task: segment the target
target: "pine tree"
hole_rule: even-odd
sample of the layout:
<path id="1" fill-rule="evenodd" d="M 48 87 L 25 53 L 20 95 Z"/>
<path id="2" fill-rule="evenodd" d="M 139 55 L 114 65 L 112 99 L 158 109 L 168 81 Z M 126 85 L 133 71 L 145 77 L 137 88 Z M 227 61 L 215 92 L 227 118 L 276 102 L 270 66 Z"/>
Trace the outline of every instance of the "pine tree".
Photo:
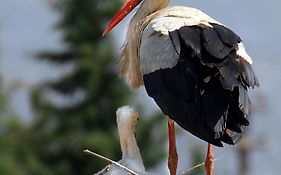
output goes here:
<path id="1" fill-rule="evenodd" d="M 48 82 L 34 89 L 33 98 L 33 104 L 36 118 L 30 132 L 30 136 L 26 141 L 30 146 L 32 153 L 38 156 L 39 164 L 43 166 L 44 171 L 38 171 L 34 170 L 33 174 L 46 175 L 44 174 L 60 175 L 65 174 L 70 175 L 85 174 L 83 175 L 91 174 L 106 165 L 103 161 L 87 157 L 83 153 L 83 149 L 89 148 L 94 150 L 99 153 L 117 161 L 121 156 L 119 141 L 117 136 L 115 112 L 117 108 L 128 103 L 128 99 L 131 93 L 125 84 L 121 79 L 117 77 L 117 72 L 115 67 L 118 54 L 113 52 L 113 47 L 109 39 L 101 37 L 105 22 L 109 20 L 120 5 L 120 1 L 110 0 L 63 0 L 58 2 L 55 6 L 63 16 L 58 26 L 64 33 L 64 42 L 69 48 L 60 52 L 45 52 L 39 54 L 38 59 L 45 60 L 57 65 L 74 64 L 74 70 L 69 74 L 54 82 Z M 152 138 L 151 130 L 158 119 L 152 119 L 153 121 L 142 122 L 138 127 L 139 143 L 142 154 L 147 167 L 151 166 L 158 162 L 161 157 L 161 153 L 155 144 L 155 139 Z M 50 99 L 54 93 L 62 97 L 66 103 L 62 105 L 50 102 Z"/>

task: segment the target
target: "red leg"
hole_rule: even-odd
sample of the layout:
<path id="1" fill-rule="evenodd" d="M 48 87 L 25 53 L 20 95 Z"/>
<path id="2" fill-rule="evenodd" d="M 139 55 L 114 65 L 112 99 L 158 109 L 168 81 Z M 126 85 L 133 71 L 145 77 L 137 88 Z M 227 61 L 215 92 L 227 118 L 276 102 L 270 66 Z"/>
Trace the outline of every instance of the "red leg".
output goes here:
<path id="1" fill-rule="evenodd" d="M 210 144 L 208 144 L 208 148 L 207 155 L 205 162 L 205 165 L 206 175 L 213 175 L 214 165 L 214 161 L 213 146 Z"/>
<path id="2" fill-rule="evenodd" d="M 168 127 L 169 143 L 169 151 L 168 166 L 170 171 L 170 175 L 176 175 L 178 162 L 178 156 L 176 148 L 175 134 L 174 125 L 174 121 L 170 119 L 168 119 Z"/>

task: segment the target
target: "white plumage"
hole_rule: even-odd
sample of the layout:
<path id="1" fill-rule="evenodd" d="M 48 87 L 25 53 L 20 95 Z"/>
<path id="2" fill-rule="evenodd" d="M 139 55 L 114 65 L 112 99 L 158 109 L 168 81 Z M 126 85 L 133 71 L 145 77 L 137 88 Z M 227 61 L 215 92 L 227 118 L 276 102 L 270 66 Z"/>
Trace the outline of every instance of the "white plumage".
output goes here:
<path id="1" fill-rule="evenodd" d="M 167 7 L 170 0 L 127 0 L 123 7 L 120 9 L 105 30 L 104 34 L 108 33 L 111 29 L 115 26 L 133 9 L 141 2 L 140 6 L 129 25 L 125 43 L 121 55 L 122 73 L 127 79 L 133 88 L 137 88 L 144 85 L 149 96 L 153 98 L 164 114 L 168 116 L 186 130 L 205 141 L 209 143 L 208 154 L 206 161 L 206 171 L 208 175 L 213 174 L 213 156 L 211 144 L 218 146 L 223 146 L 223 142 L 229 144 L 233 145 L 239 142 L 243 134 L 244 128 L 250 124 L 246 117 L 249 115 L 250 104 L 250 100 L 247 93 L 249 87 L 253 88 L 260 86 L 251 66 L 252 60 L 247 53 L 240 37 L 228 28 L 199 10 L 193 8 L 176 6 L 172 7 Z M 175 175 L 177 167 L 177 156 L 175 145 L 173 122 L 168 122 L 169 134 L 169 167 L 171 175 Z"/>
<path id="2" fill-rule="evenodd" d="M 169 33 L 179 29 L 185 26 L 191 26 L 214 27 L 210 24 L 215 24 L 224 25 L 213 19 L 201 11 L 194 8 L 179 6 L 174 6 L 172 7 L 168 7 L 160 11 L 159 15 L 154 17 L 151 21 L 145 28 L 142 34 L 140 49 L 140 61 L 141 71 L 142 75 L 148 74 L 160 69 L 170 68 L 174 67 L 177 63 L 179 58 L 180 49 L 179 44 L 173 45 L 169 37 Z M 252 60 L 246 52 L 245 48 L 242 42 L 238 44 L 237 53 L 241 58 L 245 60 L 250 64 L 252 64 Z"/>
<path id="3" fill-rule="evenodd" d="M 238 44 L 238 50 L 236 51 L 237 55 L 244 59 L 245 60 L 250 64 L 254 63 L 253 62 L 250 56 L 248 55 L 242 42 Z"/>
<path id="4" fill-rule="evenodd" d="M 119 134 L 122 153 L 122 159 L 118 162 L 133 171 L 140 175 L 146 175 L 145 169 L 137 143 L 135 136 L 135 129 L 139 115 L 132 107 L 126 106 L 123 107 L 119 108 L 116 113 L 118 132 Z M 107 166 L 102 170 L 95 174 L 96 175 L 131 175 L 131 173 L 124 169 L 114 164 L 111 164 Z"/>
<path id="5" fill-rule="evenodd" d="M 150 24 L 144 31 L 143 33 L 142 42 L 140 48 L 140 61 L 141 71 L 142 75 L 150 73 L 160 69 L 167 68 L 171 68 L 175 66 L 177 64 L 179 57 L 170 40 L 169 36 L 165 35 L 161 37 L 152 34 L 156 31 L 155 30 L 154 31 Z M 153 57 L 150 55 L 154 55 Z"/>
<path id="6" fill-rule="evenodd" d="M 157 32 L 161 32 L 163 34 L 168 35 L 169 32 L 176 30 L 184 26 L 189 26 L 204 25 L 209 27 L 213 27 L 209 24 L 212 23 L 221 24 L 204 13 L 197 9 L 188 7 L 180 6 L 171 6 L 173 7 L 168 7 L 162 10 L 162 12 L 157 17 L 152 20 L 149 26 L 151 25 L 153 29 Z"/>

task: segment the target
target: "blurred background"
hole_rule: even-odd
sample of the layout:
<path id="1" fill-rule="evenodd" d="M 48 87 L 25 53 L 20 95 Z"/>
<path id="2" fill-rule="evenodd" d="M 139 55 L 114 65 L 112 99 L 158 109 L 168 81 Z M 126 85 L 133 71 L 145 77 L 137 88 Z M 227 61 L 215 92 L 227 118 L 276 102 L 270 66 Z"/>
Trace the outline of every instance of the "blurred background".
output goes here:
<path id="1" fill-rule="evenodd" d="M 129 104 L 137 107 L 141 115 L 137 129 L 137 137 L 140 149 L 147 169 L 150 174 L 169 174 L 166 164 L 167 150 L 166 121 L 155 104 L 146 94 L 143 88 L 133 92 L 118 75 L 118 59 L 130 16 L 105 38 L 100 37 L 105 25 L 121 5 L 123 1 L 109 0 L 10 0 L 0 2 L 0 175 L 75 175 L 80 174 L 87 175 L 92 174 L 107 164 L 103 161 L 83 154 L 83 150 L 87 148 L 91 149 L 114 160 L 120 160 L 121 154 L 115 120 L 115 110 L 120 106 Z M 222 175 L 278 175 L 281 171 L 281 129 L 280 125 L 281 97 L 279 92 L 281 88 L 280 47 L 281 34 L 280 9 L 281 2 L 276 0 L 263 1 L 245 0 L 230 1 L 220 0 L 207 1 L 191 0 L 184 1 L 173 0 L 171 4 L 190 6 L 200 9 L 232 29 L 243 39 L 249 53 L 254 61 L 253 66 L 262 87 L 250 91 L 252 102 L 251 129 L 238 147 L 225 146 L 223 149 L 215 147 L 215 157 L 219 158 L 215 164 L 215 174 Z M 203 162 L 205 157 L 207 144 L 192 136 L 178 127 L 177 134 L 177 141 L 180 159 L 178 172 L 185 171 L 194 165 Z M 201 167 L 189 173 L 192 174 L 204 174 Z"/>

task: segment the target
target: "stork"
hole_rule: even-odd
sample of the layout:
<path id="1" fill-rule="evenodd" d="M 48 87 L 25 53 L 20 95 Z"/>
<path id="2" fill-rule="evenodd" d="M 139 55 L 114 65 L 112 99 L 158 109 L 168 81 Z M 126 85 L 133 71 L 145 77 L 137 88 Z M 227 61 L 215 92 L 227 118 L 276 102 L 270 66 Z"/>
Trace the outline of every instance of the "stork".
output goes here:
<path id="1" fill-rule="evenodd" d="M 118 163 L 122 165 L 136 173 L 140 175 L 148 175 L 145 171 L 145 169 L 137 143 L 135 136 L 135 130 L 137 122 L 139 116 L 138 112 L 135 111 L 135 109 L 129 106 L 123 106 L 116 111 L 117 126 L 119 135 L 121 148 L 122 152 L 122 158 Z M 95 174 L 96 175 L 132 175 L 132 173 L 114 164 L 111 164 L 107 166 L 102 170 Z"/>
<path id="2" fill-rule="evenodd" d="M 224 25 L 208 16 L 204 13 L 196 9 L 188 7 L 177 6 L 167 7 L 170 0 L 127 0 L 106 28 L 103 35 L 107 34 L 113 28 L 141 2 L 140 6 L 130 22 L 121 56 L 122 72 L 134 89 L 144 85 L 149 96 L 153 98 L 164 114 L 169 117 L 168 123 L 169 135 L 169 155 L 168 166 L 170 170 L 170 174 L 175 175 L 177 167 L 178 157 L 176 149 L 174 131 L 174 121 L 185 130 L 205 141 L 209 143 L 205 167 L 207 174 L 213 174 L 213 158 L 212 145 L 223 147 L 222 142 L 229 144 L 234 145 L 240 140 L 246 127 L 249 123 L 248 118 L 250 110 L 250 100 L 247 93 L 248 88 L 253 88 L 260 85 L 251 67 L 252 60 L 247 53 L 240 37 Z"/>

